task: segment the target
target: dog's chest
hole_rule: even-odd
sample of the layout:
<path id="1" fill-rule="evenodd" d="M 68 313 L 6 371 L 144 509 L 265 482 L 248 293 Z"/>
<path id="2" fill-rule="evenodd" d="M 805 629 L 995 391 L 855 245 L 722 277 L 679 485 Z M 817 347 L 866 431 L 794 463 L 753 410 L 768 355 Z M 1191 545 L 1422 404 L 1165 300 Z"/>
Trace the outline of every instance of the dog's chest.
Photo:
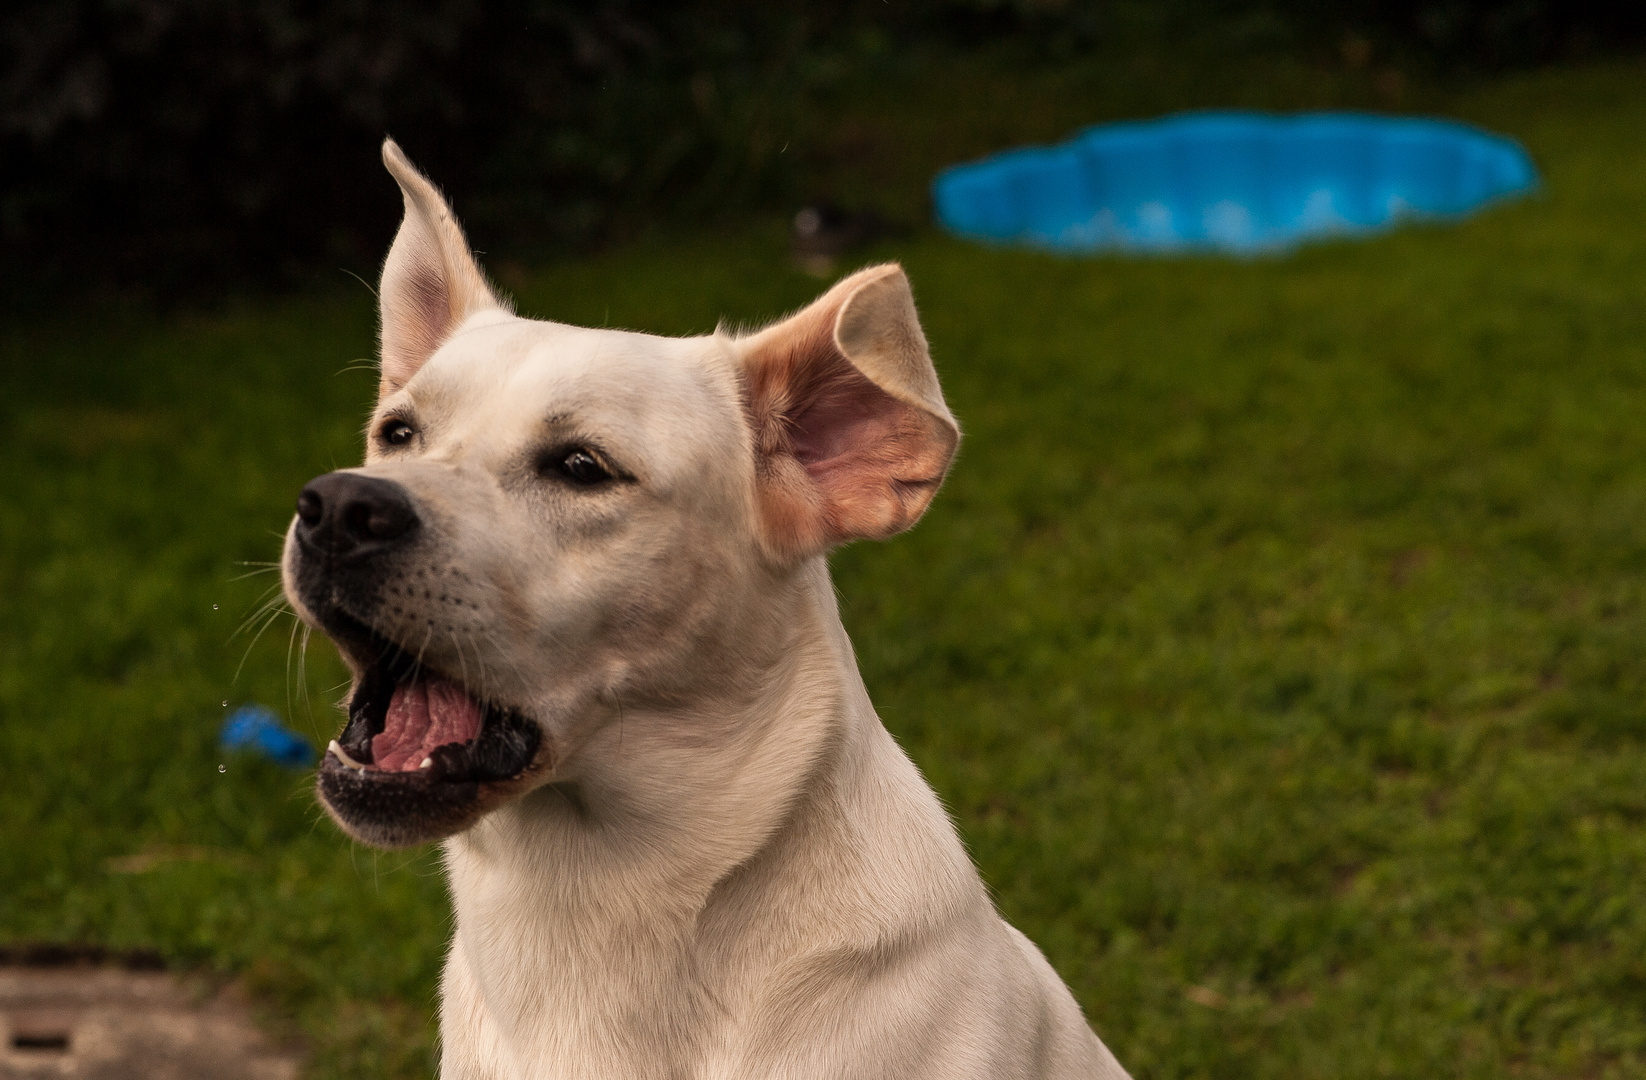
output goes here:
<path id="1" fill-rule="evenodd" d="M 766 966 L 744 962 L 729 966 L 700 949 L 659 933 L 616 931 L 608 927 L 603 934 L 569 935 L 547 948 L 541 939 L 503 936 L 484 942 L 459 934 L 448 962 L 442 997 L 443 1074 L 455 1077 L 552 1077 L 705 1080 L 746 1076 L 760 1044 L 770 1042 L 769 1021 L 759 1015 L 758 1000 L 770 1000 L 777 991 L 772 975 L 752 970 Z"/>

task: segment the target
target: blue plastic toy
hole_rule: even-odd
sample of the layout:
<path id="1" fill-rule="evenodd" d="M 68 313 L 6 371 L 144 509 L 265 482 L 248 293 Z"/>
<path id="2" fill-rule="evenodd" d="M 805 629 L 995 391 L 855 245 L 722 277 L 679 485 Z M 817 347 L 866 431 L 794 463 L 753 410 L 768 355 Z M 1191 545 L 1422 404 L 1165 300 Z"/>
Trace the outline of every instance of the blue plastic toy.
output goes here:
<path id="1" fill-rule="evenodd" d="M 220 745 L 226 751 L 247 750 L 291 768 L 299 768 L 309 765 L 314 759 L 314 749 L 306 739 L 282 725 L 273 711 L 259 705 L 244 705 L 234 710 L 225 720 L 220 736 Z"/>
<path id="2" fill-rule="evenodd" d="M 1281 251 L 1306 240 L 1387 230 L 1406 220 L 1460 218 L 1496 201 L 1535 190 L 1539 177 L 1527 153 L 1514 141 L 1452 121 L 1335 113 L 1282 116 L 1245 112 L 1212 112 L 1093 127 L 1062 144 L 1011 151 L 942 171 L 932 185 L 938 221 L 962 237 L 1074 252 L 1159 252 L 1220 251 L 1245 255 Z"/>

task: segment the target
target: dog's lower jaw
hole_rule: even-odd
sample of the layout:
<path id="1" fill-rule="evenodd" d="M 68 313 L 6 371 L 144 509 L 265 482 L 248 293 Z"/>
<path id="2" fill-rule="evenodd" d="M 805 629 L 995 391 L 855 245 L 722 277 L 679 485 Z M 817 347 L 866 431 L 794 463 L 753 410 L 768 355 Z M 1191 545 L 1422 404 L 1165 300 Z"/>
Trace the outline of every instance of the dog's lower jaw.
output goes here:
<path id="1" fill-rule="evenodd" d="M 1000 920 L 933 792 L 875 717 L 827 589 L 815 592 L 809 626 L 772 681 L 771 695 L 739 716 L 722 716 L 726 739 L 708 738 L 702 716 L 671 724 L 631 714 L 624 725 L 620 772 L 584 776 L 577 803 L 547 789 L 502 808 L 445 845 L 457 924 L 443 984 L 442 1037 L 445 1077 L 839 1077 L 1124 1077 L 1124 1073 L 1091 1032 L 1070 994 L 1036 950 Z M 702 737 L 680 742 L 682 729 Z"/>

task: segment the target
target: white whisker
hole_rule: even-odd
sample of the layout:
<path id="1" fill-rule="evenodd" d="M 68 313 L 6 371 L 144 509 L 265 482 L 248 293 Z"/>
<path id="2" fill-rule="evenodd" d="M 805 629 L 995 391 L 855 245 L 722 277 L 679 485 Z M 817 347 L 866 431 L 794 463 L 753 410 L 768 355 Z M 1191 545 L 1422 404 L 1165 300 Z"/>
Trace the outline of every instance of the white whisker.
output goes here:
<path id="1" fill-rule="evenodd" d="M 502 657 L 509 666 L 516 679 L 523 687 L 529 685 L 529 680 L 518 659 L 514 654 L 498 636 L 490 626 L 483 625 L 478 628 L 484 636 L 494 655 Z"/>
<path id="2" fill-rule="evenodd" d="M 475 638 L 471 630 L 466 633 L 469 646 L 473 649 L 476 660 L 477 689 L 479 698 L 483 701 L 491 701 L 493 696 L 485 663 L 484 653 L 479 643 Z M 462 645 L 462 638 L 457 638 L 460 656 Z"/>
<path id="3" fill-rule="evenodd" d="M 251 639 L 239 663 L 231 680 L 231 685 L 237 682 L 240 674 L 252 651 L 261 637 L 274 622 L 283 614 L 287 614 L 296 619 L 295 613 L 283 607 L 278 607 L 271 611 L 261 627 Z"/>
<path id="4" fill-rule="evenodd" d="M 454 636 L 452 641 L 459 663 L 459 674 L 462 685 L 466 688 L 474 687 L 468 676 L 466 662 L 460 640 Z"/>
<path id="5" fill-rule="evenodd" d="M 301 621 L 294 619 L 286 653 L 286 679 L 287 717 L 295 717 L 295 711 L 292 685 L 293 663 L 293 653 L 296 643 L 298 631 L 303 625 Z"/>
<path id="6" fill-rule="evenodd" d="M 286 604 L 284 594 L 280 592 L 278 583 L 264 590 L 259 596 L 256 610 L 244 619 L 240 625 L 229 637 L 229 642 L 243 633 L 269 611 Z"/>

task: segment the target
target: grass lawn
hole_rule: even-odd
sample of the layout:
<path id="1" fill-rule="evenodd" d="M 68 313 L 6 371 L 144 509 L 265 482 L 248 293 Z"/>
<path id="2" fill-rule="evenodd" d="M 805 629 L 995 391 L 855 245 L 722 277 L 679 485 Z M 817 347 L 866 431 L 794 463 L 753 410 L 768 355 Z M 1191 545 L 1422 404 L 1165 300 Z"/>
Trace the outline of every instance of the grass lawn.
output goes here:
<path id="1" fill-rule="evenodd" d="M 1004 913 L 1044 947 L 1113 1049 L 1138 1077 L 1624 1077 L 1646 1067 L 1646 445 L 1646 67 L 1621 65 L 1520 77 L 1452 99 L 1449 110 L 1524 139 L 1546 174 L 1543 195 L 1470 222 L 1257 262 L 1074 260 L 974 248 L 924 232 L 878 252 L 908 265 L 949 398 L 968 435 L 949 484 L 913 534 L 835 556 L 845 618 L 881 714 L 949 804 Z M 0 938 L 155 947 L 177 965 L 244 981 L 276 1029 L 307 1043 L 314 1077 L 427 1075 L 434 989 L 450 917 L 433 852 L 381 855 L 351 845 L 314 809 L 306 777 L 216 751 L 223 703 L 268 702 L 322 744 L 337 729 L 338 661 L 280 617 L 256 643 L 235 634 L 273 578 L 241 564 L 273 559 L 297 489 L 310 475 L 354 462 L 373 376 L 352 363 L 373 351 L 373 298 L 356 287 L 167 318 L 110 309 L 9 327 L 0 339 Z M 778 314 L 822 288 L 787 268 L 775 230 L 729 237 L 656 239 L 599 258 L 510 274 L 523 312 L 677 334 Z"/>

